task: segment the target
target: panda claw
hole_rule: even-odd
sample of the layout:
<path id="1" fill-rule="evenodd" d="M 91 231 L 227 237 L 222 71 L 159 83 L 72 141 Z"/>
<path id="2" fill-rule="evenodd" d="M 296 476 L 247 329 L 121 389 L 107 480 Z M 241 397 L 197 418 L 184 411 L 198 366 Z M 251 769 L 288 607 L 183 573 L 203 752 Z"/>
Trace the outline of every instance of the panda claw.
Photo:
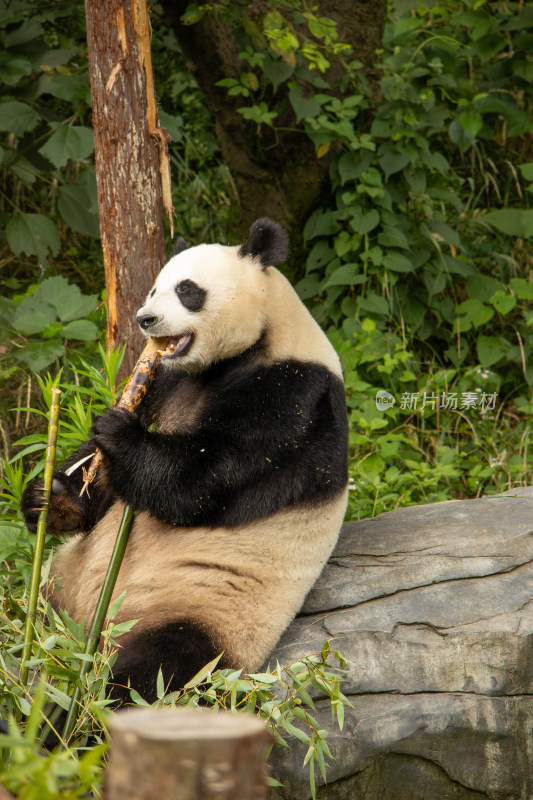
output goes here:
<path id="1" fill-rule="evenodd" d="M 63 492 L 64 491 L 64 487 L 60 480 L 54 477 L 52 481 L 52 483 L 51 490 L 53 494 L 59 494 Z"/>

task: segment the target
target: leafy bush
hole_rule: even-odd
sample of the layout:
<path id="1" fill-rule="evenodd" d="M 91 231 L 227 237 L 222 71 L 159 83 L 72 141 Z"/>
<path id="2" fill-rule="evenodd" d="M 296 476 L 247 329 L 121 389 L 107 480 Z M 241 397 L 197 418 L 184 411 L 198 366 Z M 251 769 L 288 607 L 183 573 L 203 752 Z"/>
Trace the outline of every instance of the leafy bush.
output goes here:
<path id="1" fill-rule="evenodd" d="M 366 84 L 357 55 L 342 48 L 334 22 L 289 0 L 273 11 L 257 12 L 253 22 L 264 35 L 249 35 L 241 53 L 244 68 L 240 78 L 220 81 L 230 94 L 243 96 L 242 116 L 275 129 L 289 101 L 301 132 L 313 141 L 318 159 L 335 152 L 330 165 L 331 194 L 309 219 L 303 232 L 309 249 L 305 276 L 296 287 L 342 354 L 349 398 L 353 483 L 350 516 L 364 516 L 399 505 L 507 489 L 528 480 L 527 447 L 532 379 L 527 365 L 533 342 L 531 261 L 533 162 L 524 161 L 526 135 L 531 131 L 533 15 L 523 4 L 467 0 L 446 0 L 426 4 L 397 0 L 387 24 L 381 60 L 378 94 Z M 376 408 L 376 392 L 386 389 L 396 402 L 391 408 Z M 337 84 L 329 67 L 340 58 L 345 69 Z M 222 2 L 208 6 L 217 13 L 232 14 L 233 5 Z M 460 404 L 449 405 L 453 392 Z"/>
<path id="2" fill-rule="evenodd" d="M 17 295 L 14 299 L 0 298 L 0 340 L 4 345 L 3 361 L 5 365 L 2 376 L 5 380 L 22 364 L 36 372 L 40 372 L 65 356 L 66 342 L 74 340 L 95 343 L 100 333 L 98 325 L 87 317 L 93 316 L 98 304 L 98 297 L 83 295 L 78 287 L 61 276 L 49 277 L 38 285 L 31 285 L 24 295 Z"/>
<path id="3" fill-rule="evenodd" d="M 90 110 L 90 95 L 87 69 L 83 58 L 85 51 L 83 9 L 61 2 L 53 8 L 40 3 L 0 2 L 0 32 L 3 48 L 0 70 L 0 131 L 5 132 L 2 137 L 1 162 L 5 191 L 0 202 L 1 228 L 0 245 L 11 250 L 12 254 L 36 257 L 45 267 L 59 252 L 61 238 L 59 226 L 63 224 L 75 232 L 87 236 L 98 237 L 96 186 L 90 160 L 93 150 L 93 130 L 87 126 Z M 66 34 L 65 17 L 71 33 Z"/>

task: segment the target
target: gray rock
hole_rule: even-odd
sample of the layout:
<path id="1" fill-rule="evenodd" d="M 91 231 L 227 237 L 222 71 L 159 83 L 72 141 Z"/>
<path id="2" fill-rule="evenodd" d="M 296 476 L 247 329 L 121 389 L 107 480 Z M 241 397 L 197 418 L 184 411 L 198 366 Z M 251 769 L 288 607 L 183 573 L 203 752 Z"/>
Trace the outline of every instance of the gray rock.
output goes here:
<path id="1" fill-rule="evenodd" d="M 328 799 L 378 800 L 474 800 L 533 800 L 533 488 L 525 488 L 486 498 L 410 507 L 344 526 L 337 547 L 299 615 L 281 639 L 273 657 L 285 664 L 319 649 L 327 638 L 351 660 L 343 690 L 355 705 L 355 711 L 347 713 L 344 731 L 332 733 L 330 739 L 336 760 L 328 766 Z M 306 771 L 300 767 L 306 749 L 278 750 L 275 767 L 286 786 L 271 797 L 298 800 L 310 797 Z M 324 708 L 324 727 L 331 729 L 331 714 Z"/>

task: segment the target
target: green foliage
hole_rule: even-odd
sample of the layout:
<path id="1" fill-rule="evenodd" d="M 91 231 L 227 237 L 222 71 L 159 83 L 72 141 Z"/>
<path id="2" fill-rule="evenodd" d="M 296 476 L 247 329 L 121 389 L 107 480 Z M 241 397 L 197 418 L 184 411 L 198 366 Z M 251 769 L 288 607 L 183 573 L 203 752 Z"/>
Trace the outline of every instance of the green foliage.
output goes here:
<path id="1" fill-rule="evenodd" d="M 95 295 L 83 295 L 78 287 L 68 282 L 63 276 L 49 277 L 38 285 L 31 285 L 24 295 L 15 295 L 12 299 L 0 298 L 0 342 L 4 345 L 2 357 L 2 376 L 5 380 L 22 364 L 38 373 L 65 355 L 66 342 L 74 340 L 95 343 L 100 333 L 101 316 L 96 312 L 99 300 Z"/>
<path id="2" fill-rule="evenodd" d="M 373 319 L 365 318 L 360 333 L 355 334 L 356 347 L 338 331 L 331 331 L 330 336 L 340 355 L 346 382 L 352 458 L 350 462 L 350 493 L 347 519 L 366 518 L 401 506 L 489 494 L 527 483 L 529 476 L 529 445 L 532 405 L 529 387 L 524 380 L 515 388 L 512 396 L 502 394 L 500 375 L 490 369 L 474 366 L 464 369 L 442 368 L 436 363 L 422 365 L 414 352 L 405 349 L 401 337 L 390 331 L 382 333 Z M 389 404 L 385 406 L 379 397 L 384 394 L 389 397 Z"/>
<path id="3" fill-rule="evenodd" d="M 3 224 L 0 245 L 9 248 L 13 254 L 35 257 L 46 267 L 50 258 L 58 255 L 61 240 L 60 228 L 63 224 L 76 233 L 98 237 L 96 188 L 90 160 L 93 150 L 93 131 L 83 123 L 89 118 L 90 100 L 88 73 L 84 63 L 83 10 L 63 2 L 53 6 L 17 1 L 0 3 L 0 38 L 3 44 L 0 65 L 0 131 L 6 132 L 0 140 L 0 166 L 3 187 L 0 196 L 0 214 Z"/>
<path id="4" fill-rule="evenodd" d="M 444 0 L 428 4 L 399 0 L 391 9 L 381 56 L 379 87 L 367 85 L 357 54 L 340 49 L 331 19 L 325 29 L 296 2 L 279 2 L 276 14 L 257 12 L 241 52 L 244 68 L 239 80 L 227 78 L 219 83 L 244 98 L 243 116 L 274 128 L 284 120 L 287 101 L 294 112 L 297 129 L 314 141 L 317 158 L 330 157 L 331 197 L 309 217 L 304 233 L 309 250 L 305 275 L 296 287 L 342 353 L 349 398 L 354 486 L 349 515 L 364 516 L 401 505 L 505 489 L 528 480 L 527 447 L 532 378 L 527 366 L 533 343 L 531 260 L 533 166 L 525 137 L 531 132 L 533 15 L 521 4 L 466 0 Z M 402 396 L 438 396 L 441 405 L 453 391 L 461 398 L 467 393 L 497 397 L 496 408 L 490 412 L 472 408 L 401 407 Z M 379 411 L 376 406 L 376 391 L 387 390 L 396 400 L 394 407 Z M 328 66 L 342 60 L 343 72 L 337 84 Z M 308 40 L 321 50 L 322 61 L 309 57 Z M 226 3 L 210 3 L 217 13 L 230 13 Z"/>
<path id="5" fill-rule="evenodd" d="M 320 653 L 311 654 L 286 666 L 277 663 L 275 670 L 257 674 L 243 675 L 241 670 L 226 669 L 214 671 L 220 656 L 209 664 L 187 683 L 182 691 L 165 695 L 162 674 L 159 675 L 159 697 L 162 705 L 194 707 L 209 706 L 215 710 L 226 709 L 235 712 L 243 711 L 256 714 L 266 722 L 277 744 L 285 747 L 289 746 L 288 741 L 292 737 L 308 746 L 303 765 L 309 764 L 309 777 L 312 796 L 316 798 L 316 765 L 326 784 L 326 759 L 333 758 L 327 742 L 328 732 L 322 728 L 313 713 L 316 709 L 315 700 L 327 698 L 331 704 L 332 724 L 336 723 L 339 729 L 343 728 L 345 707 L 353 708 L 352 704 L 341 692 L 342 675 L 346 662 L 340 651 L 332 651 L 330 642 L 325 642 Z M 334 666 L 329 663 L 329 657 L 334 657 L 338 664 Z M 282 785 L 270 778 L 269 785 Z"/>
<path id="6" fill-rule="evenodd" d="M 155 7 L 151 20 L 153 29 L 152 56 L 161 124 L 171 136 L 169 151 L 172 173 L 172 191 L 178 232 L 192 243 L 215 241 L 225 241 L 227 237 L 227 222 L 230 211 L 231 184 L 227 168 L 223 162 L 214 130 L 214 122 L 176 40 L 163 15 Z"/>

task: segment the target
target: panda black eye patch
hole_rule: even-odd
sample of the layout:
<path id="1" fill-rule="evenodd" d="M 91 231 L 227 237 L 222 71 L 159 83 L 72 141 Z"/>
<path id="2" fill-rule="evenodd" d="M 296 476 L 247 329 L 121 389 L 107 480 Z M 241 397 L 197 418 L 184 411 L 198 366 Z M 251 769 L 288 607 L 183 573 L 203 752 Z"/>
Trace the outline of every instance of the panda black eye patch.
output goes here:
<path id="1" fill-rule="evenodd" d="M 195 282 L 188 280 L 181 281 L 176 287 L 176 292 L 181 303 L 187 310 L 194 311 L 200 311 L 204 305 L 207 291 L 199 286 Z"/>

